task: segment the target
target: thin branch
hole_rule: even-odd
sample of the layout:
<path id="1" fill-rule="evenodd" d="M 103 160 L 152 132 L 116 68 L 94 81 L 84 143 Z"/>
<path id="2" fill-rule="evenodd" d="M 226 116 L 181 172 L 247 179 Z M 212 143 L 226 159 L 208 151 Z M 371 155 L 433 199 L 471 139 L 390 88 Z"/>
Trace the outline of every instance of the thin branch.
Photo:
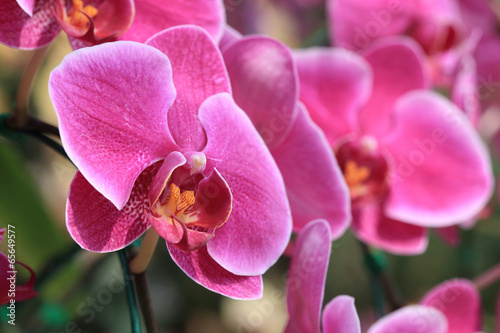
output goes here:
<path id="1" fill-rule="evenodd" d="M 403 303 L 398 294 L 395 287 L 392 283 L 391 278 L 387 272 L 385 261 L 385 258 L 380 257 L 373 254 L 365 243 L 360 242 L 364 258 L 365 263 L 370 273 L 370 282 L 372 286 L 372 291 L 374 295 L 374 299 L 377 313 L 381 317 L 384 313 L 384 299 L 381 290 L 383 290 L 390 310 L 391 312 L 402 307 Z"/>
<path id="2" fill-rule="evenodd" d="M 56 126 L 46 123 L 32 116 L 28 115 L 26 121 L 22 124 L 18 124 L 13 114 L 12 116 L 7 118 L 5 122 L 6 126 L 11 129 L 14 130 L 31 133 L 40 133 L 49 134 L 54 136 L 58 138 L 60 137 L 59 130 Z"/>
<path id="3" fill-rule="evenodd" d="M 130 272 L 126 254 L 125 251 L 127 250 L 119 250 L 118 253 L 123 271 L 124 275 L 124 282 L 126 287 L 126 291 L 128 302 L 130 315 L 131 319 L 131 323 L 132 333 L 140 333 L 140 328 L 139 315 L 137 309 L 137 305 L 134 291 L 133 278 Z"/>
<path id="4" fill-rule="evenodd" d="M 20 127 L 24 126 L 28 120 L 28 106 L 29 100 L 31 93 L 34 80 L 38 71 L 46 56 L 50 46 L 46 46 L 39 49 L 35 50 L 31 58 L 26 67 L 20 82 L 18 89 L 16 100 L 16 107 L 13 113 L 13 119 L 15 124 Z"/>
<path id="5" fill-rule="evenodd" d="M 149 287 L 147 279 L 145 272 L 138 274 L 134 274 L 134 277 L 136 285 L 139 302 L 142 312 L 148 333 L 159 333 L 159 330 L 155 313 L 152 304 Z"/>

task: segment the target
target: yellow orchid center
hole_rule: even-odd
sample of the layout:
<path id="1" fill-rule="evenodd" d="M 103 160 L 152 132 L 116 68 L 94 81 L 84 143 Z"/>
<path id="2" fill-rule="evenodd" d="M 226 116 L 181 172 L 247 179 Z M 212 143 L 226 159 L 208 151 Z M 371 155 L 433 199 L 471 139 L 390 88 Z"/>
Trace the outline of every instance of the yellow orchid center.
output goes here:
<path id="1" fill-rule="evenodd" d="M 350 192 L 352 206 L 362 205 L 366 203 L 381 201 L 387 195 L 389 188 L 389 166 L 385 157 L 380 151 L 378 147 L 378 142 L 372 137 L 365 136 L 359 139 L 345 141 L 336 148 L 335 155 L 342 171 L 345 180 Z"/>
<path id="2" fill-rule="evenodd" d="M 346 182 L 349 188 L 352 195 L 355 196 L 361 195 L 365 192 L 365 188 L 362 183 L 367 180 L 370 176 L 370 168 L 363 166 L 359 166 L 356 162 L 352 160 L 348 160 L 345 165 L 344 176 Z"/>
<path id="3" fill-rule="evenodd" d="M 194 191 L 185 191 L 181 192 L 179 187 L 172 183 L 169 185 L 170 191 L 170 196 L 166 202 L 165 207 L 176 216 L 182 215 L 186 209 L 193 205 L 195 201 Z"/>
<path id="4" fill-rule="evenodd" d="M 73 5 L 69 12 L 67 17 L 65 19 L 67 22 L 74 26 L 80 27 L 84 27 L 88 25 L 89 21 L 88 17 L 93 18 L 97 15 L 98 12 L 97 8 L 91 5 L 84 5 L 82 0 L 73 0 Z"/>

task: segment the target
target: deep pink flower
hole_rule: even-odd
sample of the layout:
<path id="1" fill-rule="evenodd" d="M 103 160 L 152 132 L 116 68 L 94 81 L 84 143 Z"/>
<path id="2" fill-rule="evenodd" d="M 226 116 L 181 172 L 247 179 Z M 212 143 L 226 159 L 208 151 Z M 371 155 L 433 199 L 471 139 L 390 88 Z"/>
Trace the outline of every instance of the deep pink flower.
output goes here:
<path id="1" fill-rule="evenodd" d="M 282 177 L 267 148 L 243 111 L 236 106 L 229 94 L 229 83 L 221 55 L 208 34 L 195 26 L 182 26 L 169 29 L 150 39 L 146 45 L 130 42 L 109 43 L 72 52 L 51 74 L 49 91 L 58 115 L 62 142 L 68 154 L 79 170 L 71 186 L 67 206 L 67 227 L 75 241 L 86 249 L 99 252 L 115 251 L 130 244 L 151 226 L 165 239 L 172 258 L 191 278 L 209 289 L 236 298 L 258 298 L 262 291 L 261 275 L 275 262 L 285 249 L 291 233 L 291 218 Z"/>
<path id="2" fill-rule="evenodd" d="M 327 268 L 330 256 L 329 229 L 328 224 L 324 221 L 318 220 L 307 225 L 299 235 L 297 239 L 289 270 L 286 293 L 289 318 L 285 333 L 339 333 L 361 333 L 360 323 L 352 297 L 343 295 L 336 297 L 326 305 L 321 316 L 321 311 Z M 415 305 L 405 307 L 386 316 L 379 320 L 369 329 L 367 333 L 446 333 L 447 324 L 445 316 L 439 311 L 429 306 Z"/>
<path id="3" fill-rule="evenodd" d="M 299 86 L 296 65 L 290 50 L 283 44 L 271 38 L 260 36 L 254 36 L 242 38 L 228 36 L 231 32 L 227 32 L 221 47 L 231 83 L 234 100 L 247 114 L 266 143 L 283 175 L 292 212 L 294 231 L 299 232 L 309 221 L 320 218 L 327 220 L 332 230 L 332 239 L 338 239 L 348 227 L 351 218 L 348 191 L 339 168 L 334 158 L 330 147 L 323 134 L 310 118 L 303 104 L 297 101 Z"/>
<path id="4" fill-rule="evenodd" d="M 301 87 L 300 98 L 309 111 L 313 120 L 321 127 L 334 151 L 351 191 L 353 220 L 352 227 L 357 236 L 367 243 L 397 254 L 415 254 L 424 252 L 427 245 L 426 227 L 445 227 L 458 224 L 473 218 L 486 204 L 492 192 L 493 180 L 489 157 L 485 147 L 467 119 L 454 105 L 441 96 L 425 89 L 430 85 L 423 67 L 421 50 L 409 39 L 394 37 L 374 44 L 363 52 L 364 59 L 358 55 L 342 49 L 314 49 L 296 52 Z"/>
<path id="5" fill-rule="evenodd" d="M 28 266 L 21 262 L 17 261 L 15 263 L 16 265 L 20 265 L 26 268 L 30 273 L 30 277 L 28 281 L 22 285 L 16 285 L 14 291 L 11 287 L 11 282 L 15 283 L 17 279 L 11 279 L 12 275 L 17 276 L 18 273 L 9 273 L 19 269 L 14 266 L 14 269 L 6 254 L 0 253 L 0 305 L 6 304 L 11 302 L 13 298 L 16 302 L 26 300 L 35 297 L 39 292 L 34 291 L 35 277 L 34 271 Z M 0 243 L 3 239 L 7 228 L 2 228 L 0 231 Z M 15 295 L 11 294 L 14 292 Z"/>
<path id="6" fill-rule="evenodd" d="M 6 0 L 0 4 L 0 42 L 9 46 L 22 49 L 35 49 L 49 44 L 62 29 L 68 34 L 71 43 L 74 48 L 93 45 L 118 39 L 144 42 L 150 37 L 164 29 L 181 24 L 195 24 L 206 29 L 215 40 L 221 37 L 224 20 L 224 9 L 221 0 L 156 1 L 147 0 L 75 0 Z"/>

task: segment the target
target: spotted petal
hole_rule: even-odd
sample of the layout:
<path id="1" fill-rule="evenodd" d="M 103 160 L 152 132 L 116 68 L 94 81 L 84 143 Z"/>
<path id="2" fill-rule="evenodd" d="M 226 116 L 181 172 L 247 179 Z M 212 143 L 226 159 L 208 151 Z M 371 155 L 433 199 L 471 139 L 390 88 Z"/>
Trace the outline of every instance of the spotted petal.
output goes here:
<path id="1" fill-rule="evenodd" d="M 52 12 L 53 1 L 38 1 L 33 5 L 32 1 L 26 0 L 20 2 L 13 0 L 5 0 L 0 2 L 0 43 L 4 44 L 11 47 L 22 49 L 36 49 L 44 46 L 50 43 L 57 35 L 61 29 Z"/>
<path id="2" fill-rule="evenodd" d="M 122 210 L 117 210 L 115 206 L 101 194 L 95 190 L 79 171 L 72 182 L 70 188 L 66 210 L 66 217 L 67 229 L 74 240 L 84 249 L 97 252 L 109 252 L 118 250 L 130 244 L 143 234 L 149 227 L 150 223 L 145 212 L 149 209 L 148 194 L 148 188 L 159 165 L 155 165 L 149 168 L 138 177 L 129 200 Z"/>

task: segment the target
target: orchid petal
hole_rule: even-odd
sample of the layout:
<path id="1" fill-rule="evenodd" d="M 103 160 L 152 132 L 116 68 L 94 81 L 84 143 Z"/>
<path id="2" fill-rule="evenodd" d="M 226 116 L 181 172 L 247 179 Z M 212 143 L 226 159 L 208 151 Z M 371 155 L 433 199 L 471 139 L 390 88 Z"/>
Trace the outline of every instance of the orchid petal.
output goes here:
<path id="1" fill-rule="evenodd" d="M 360 113 L 359 118 L 361 129 L 365 134 L 372 134 L 376 136 L 382 135 L 386 133 L 390 130 L 392 108 L 395 101 L 402 95 L 412 90 L 429 88 L 430 82 L 427 73 L 424 69 L 425 58 L 423 52 L 420 48 L 413 40 L 403 37 L 393 37 L 375 42 L 370 48 L 364 50 L 363 54 L 367 62 L 370 64 L 373 71 L 373 90 L 370 98 Z"/>
<path id="2" fill-rule="evenodd" d="M 347 333 L 361 333 L 360 321 L 354 304 L 354 298 L 349 296 L 342 295 L 336 297 L 327 304 L 323 312 L 322 323 L 324 333 L 334 333 L 338 332 Z"/>
<path id="3" fill-rule="evenodd" d="M 296 59 L 300 82 L 300 99 L 305 105 L 310 114 L 312 119 L 324 132 L 329 143 L 333 146 L 339 138 L 357 129 L 357 116 L 359 111 L 369 98 L 371 91 L 372 78 L 371 71 L 367 63 L 358 55 L 349 51 L 340 49 L 315 48 L 305 51 L 295 51 L 294 55 Z"/>
<path id="4" fill-rule="evenodd" d="M 224 29 L 224 32 L 222 37 L 220 41 L 219 42 L 219 49 L 220 49 L 222 53 L 235 42 L 241 39 L 242 35 L 236 30 L 227 24 Z"/>
<path id="5" fill-rule="evenodd" d="M 185 235 L 185 231 L 183 227 L 180 222 L 173 218 L 169 218 L 162 216 L 158 217 L 149 212 L 149 210 L 145 209 L 144 214 L 147 220 L 155 230 L 158 234 L 158 235 L 164 239 L 169 243 L 176 244 L 180 242 Z"/>
<path id="6" fill-rule="evenodd" d="M 152 37 L 146 44 L 156 47 L 169 57 L 173 70 L 173 79 L 177 92 L 177 96 L 174 104 L 168 112 L 168 124 L 173 137 L 180 147 L 189 151 L 197 151 L 202 150 L 206 143 L 206 137 L 198 118 L 198 109 L 204 100 L 217 93 L 230 91 L 229 83 L 221 55 L 217 47 L 204 30 L 195 26 L 183 26 L 168 29 Z"/>
<path id="7" fill-rule="evenodd" d="M 119 37 L 121 40 L 129 40 L 143 42 L 157 33 L 165 29 L 180 25 L 193 24 L 200 26 L 206 30 L 214 41 L 218 42 L 222 35 L 225 21 L 224 3 L 220 0 L 194 0 L 172 1 L 142 0 L 135 2 L 135 16 L 132 24 L 125 34 Z"/>
<path id="8" fill-rule="evenodd" d="M 459 333 L 474 333 L 481 330 L 481 302 L 479 293 L 476 287 L 471 281 L 463 279 L 455 279 L 442 283 L 435 287 L 426 294 L 421 301 L 420 304 L 435 308 L 446 316 L 448 323 L 448 332 Z"/>
<path id="9" fill-rule="evenodd" d="M 427 247 L 428 241 L 427 232 L 425 228 L 409 224 L 396 220 L 390 218 L 385 215 L 380 204 L 376 203 L 372 204 L 367 204 L 358 209 L 353 209 L 353 214 L 352 229 L 359 238 L 368 244 L 398 255 L 413 255 L 423 253 Z"/>
<path id="10" fill-rule="evenodd" d="M 5 0 L 0 2 L 0 43 L 7 45 L 7 46 L 26 50 L 39 48 L 49 44 L 57 35 L 61 29 L 57 21 L 52 13 L 52 1 L 37 1 L 32 12 L 31 16 L 25 10 L 26 7 L 21 8 L 19 3 L 14 0 Z M 24 3 L 28 4 L 30 0 L 25 0 Z"/>
<path id="11" fill-rule="evenodd" d="M 195 198 L 195 202 L 192 207 L 185 211 L 187 216 L 185 223 L 188 225 L 192 224 L 202 228 L 213 229 L 221 227 L 227 220 L 231 213 L 232 207 L 232 194 L 228 185 L 217 169 L 214 169 L 211 174 L 199 183 Z"/>
<path id="12" fill-rule="evenodd" d="M 206 231 L 199 231 L 185 228 L 184 236 L 178 244 L 170 243 L 175 247 L 183 252 L 189 252 L 197 250 L 205 246 L 208 241 L 214 237 L 214 231 L 210 232 Z"/>
<path id="13" fill-rule="evenodd" d="M 231 82 L 234 100 L 248 115 L 270 149 L 283 141 L 290 129 L 296 113 L 296 103 L 298 96 L 298 89 L 296 69 L 290 50 L 283 44 L 271 38 L 259 36 L 241 38 L 224 51 L 223 55 Z"/>
<path id="14" fill-rule="evenodd" d="M 132 42 L 115 42 L 78 50 L 69 54 L 51 74 L 49 81 L 49 92 L 58 116 L 62 143 L 68 155 L 89 182 L 119 209 L 123 208 L 127 201 L 137 176 L 147 167 L 156 161 L 165 157 L 173 150 L 178 150 L 169 133 L 167 125 L 167 111 L 176 97 L 171 77 L 172 73 L 168 59 L 162 53 L 150 46 Z"/>
<path id="15" fill-rule="evenodd" d="M 23 11 L 31 17 L 33 14 L 35 7 L 35 0 L 16 0 L 16 1 Z"/>
<path id="16" fill-rule="evenodd" d="M 320 317 L 326 278 L 327 269 L 329 261 L 331 249 L 330 234 L 329 225 L 323 220 L 316 220 L 307 225 L 301 232 L 296 240 L 287 280 L 286 294 L 288 311 L 290 318 L 285 331 L 287 333 L 313 333 L 320 332 Z"/>
<path id="17" fill-rule="evenodd" d="M 474 55 L 477 65 L 478 80 L 477 85 L 478 93 L 483 109 L 485 109 L 493 105 L 498 105 L 500 102 L 500 92 L 499 88 L 500 76 L 500 69 L 498 55 L 500 51 L 500 38 L 496 37 L 496 32 L 494 36 L 486 36 L 480 40 L 475 51 Z"/>
<path id="18" fill-rule="evenodd" d="M 231 298 L 238 299 L 256 299 L 262 297 L 263 289 L 262 276 L 243 276 L 235 275 L 229 272 L 222 267 L 209 255 L 205 246 L 195 251 L 187 252 L 179 251 L 173 244 L 167 244 L 168 249 L 175 263 L 190 277 L 197 283 L 210 290 Z"/>
<path id="19" fill-rule="evenodd" d="M 447 322 L 445 316 L 440 312 L 434 308 L 420 305 L 411 305 L 400 309 L 378 320 L 368 331 L 368 333 L 423 333 L 447 333 Z"/>
<path id="20" fill-rule="evenodd" d="M 162 165 L 158 171 L 153 179 L 149 189 L 148 199 L 150 203 L 151 207 L 154 207 L 160 197 L 166 186 L 174 170 L 178 167 L 186 163 L 186 158 L 180 153 L 175 151 L 169 154 L 165 159 Z"/>
<path id="21" fill-rule="evenodd" d="M 98 6 L 98 14 L 94 19 L 95 27 L 94 31 L 96 38 L 105 38 L 111 36 L 119 36 L 126 32 L 129 28 L 134 20 L 135 10 L 133 0 L 106 0 Z M 142 4 L 143 0 L 135 2 Z"/>
<path id="22" fill-rule="evenodd" d="M 451 95 L 452 100 L 465 114 L 474 126 L 477 125 L 480 114 L 480 109 L 478 91 L 478 81 L 476 64 L 472 56 L 469 55 L 463 58 L 459 66 L 459 69 L 452 88 Z"/>
<path id="23" fill-rule="evenodd" d="M 130 244 L 139 237 L 149 228 L 150 224 L 145 211 L 149 209 L 148 194 L 148 187 L 160 165 L 156 164 L 145 170 L 137 179 L 131 193 L 130 198 L 122 210 L 117 210 L 115 206 L 101 194 L 78 172 L 71 183 L 66 210 L 66 217 L 67 229 L 74 240 L 84 249 L 96 252 L 112 252 L 123 248 Z"/>
<path id="24" fill-rule="evenodd" d="M 293 228 L 297 233 L 310 221 L 321 218 L 326 220 L 329 224 L 331 229 L 332 240 L 339 238 L 348 227 L 351 218 L 349 193 L 341 171 L 323 134 L 311 120 L 302 104 L 300 104 L 298 113 L 290 132 L 283 143 L 270 150 L 284 178 L 287 194 L 292 211 Z"/>
<path id="25" fill-rule="evenodd" d="M 408 93 L 396 103 L 394 116 L 395 122 L 394 131 L 385 138 L 385 144 L 393 158 L 393 174 L 390 194 L 386 208 L 386 214 L 392 218 L 422 226 L 433 227 L 444 227 L 473 218 L 487 203 L 493 191 L 493 178 L 488 153 L 479 136 L 463 113 L 443 97 L 427 91 Z"/>
<path id="26" fill-rule="evenodd" d="M 201 105 L 199 113 L 200 120 L 207 134 L 207 145 L 203 151 L 207 158 L 207 170 L 210 165 L 215 165 L 231 190 L 233 197 L 233 206 L 231 214 L 226 223 L 216 231 L 216 236 L 207 245 L 208 251 L 215 261 L 232 273 L 239 275 L 260 275 L 275 263 L 286 247 L 291 233 L 291 223 L 290 212 L 282 178 L 270 153 L 245 113 L 239 109 L 228 94 L 222 93 L 211 97 Z"/>
<path id="27" fill-rule="evenodd" d="M 383 0 L 373 0 L 368 2 L 364 0 L 328 0 L 327 5 L 327 13 L 330 25 L 329 29 L 332 45 L 338 46 L 352 50 L 360 50 L 369 46 L 373 41 L 383 37 L 403 34 L 412 23 L 413 15 L 412 11 L 413 7 L 412 1 L 406 0 L 399 1 Z"/>

